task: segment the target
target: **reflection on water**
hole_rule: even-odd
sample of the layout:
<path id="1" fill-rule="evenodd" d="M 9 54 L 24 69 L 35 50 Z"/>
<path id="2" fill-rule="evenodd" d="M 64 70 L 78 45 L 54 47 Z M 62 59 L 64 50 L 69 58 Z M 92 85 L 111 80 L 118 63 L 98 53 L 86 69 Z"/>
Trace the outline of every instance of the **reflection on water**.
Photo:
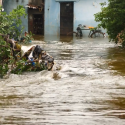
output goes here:
<path id="1" fill-rule="evenodd" d="M 71 42 L 73 40 L 73 36 L 60 36 L 60 41 L 63 42 Z"/>
<path id="2" fill-rule="evenodd" d="M 108 42 L 108 39 L 93 39 L 85 37 L 81 39 L 74 38 L 68 37 L 60 37 L 61 40 L 52 40 L 48 40 L 44 41 L 40 36 L 40 38 L 36 36 L 36 39 L 40 39 L 40 41 L 36 40 L 30 44 L 38 44 L 42 47 L 55 58 L 55 63 L 53 71 L 46 71 L 26 73 L 19 75 L 11 74 L 8 79 L 0 79 L 0 125 L 65 125 L 124 125 L 125 111 L 125 88 L 124 65 L 124 50 L 121 49 Z"/>
<path id="3" fill-rule="evenodd" d="M 108 61 L 108 65 L 110 69 L 116 71 L 115 73 L 118 74 L 123 75 L 124 77 L 125 73 L 125 67 L 124 69 L 125 65 L 125 49 L 117 47 L 112 48 L 108 49 L 108 53 L 109 53 L 107 56 L 108 59 L 111 59 L 111 61 Z"/>
<path id="4" fill-rule="evenodd" d="M 60 36 L 48 35 L 44 36 L 40 35 L 33 35 L 34 40 L 45 41 L 55 41 L 66 42 L 70 42 L 74 39 L 72 38 L 76 36 Z"/>
<path id="5" fill-rule="evenodd" d="M 34 40 L 44 41 L 42 40 L 44 40 L 44 36 L 42 35 L 33 35 Z"/>

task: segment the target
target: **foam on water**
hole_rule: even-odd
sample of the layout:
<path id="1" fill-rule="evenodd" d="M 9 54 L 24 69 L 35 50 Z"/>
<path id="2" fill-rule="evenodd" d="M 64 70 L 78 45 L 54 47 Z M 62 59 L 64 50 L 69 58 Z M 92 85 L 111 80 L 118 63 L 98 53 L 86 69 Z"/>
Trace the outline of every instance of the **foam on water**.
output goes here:
<path id="1" fill-rule="evenodd" d="M 120 119 L 120 116 L 124 118 L 124 99 L 125 77 L 119 74 L 115 74 L 116 70 L 111 70 L 108 64 L 109 60 L 112 64 L 112 60 L 110 57 L 110 47 L 113 47 L 113 44 L 109 43 L 103 39 L 101 41 L 97 39 L 89 39 L 84 38 L 79 40 L 73 41 L 69 43 L 63 43 L 59 41 L 40 42 L 36 41 L 31 45 L 23 46 L 23 48 L 25 51 L 30 47 L 38 43 L 42 47 L 51 55 L 55 58 L 55 63 L 52 71 L 48 71 L 46 70 L 38 72 L 26 72 L 21 75 L 11 74 L 9 78 L 0 80 L 0 120 L 2 120 L 2 123 L 6 124 L 10 123 L 12 125 L 18 124 L 19 125 L 30 125 L 39 124 L 37 125 L 45 124 L 50 125 L 54 124 L 63 125 L 102 125 L 106 124 L 109 125 L 124 125 L 124 119 Z"/>

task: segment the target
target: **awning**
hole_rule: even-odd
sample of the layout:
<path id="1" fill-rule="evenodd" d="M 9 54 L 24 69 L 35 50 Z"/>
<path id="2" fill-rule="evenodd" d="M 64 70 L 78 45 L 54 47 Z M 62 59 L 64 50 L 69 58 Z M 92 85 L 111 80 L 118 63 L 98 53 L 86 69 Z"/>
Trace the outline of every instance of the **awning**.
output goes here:
<path id="1" fill-rule="evenodd" d="M 43 2 L 42 4 L 39 5 L 27 4 L 27 6 L 24 6 L 32 9 L 37 9 L 42 10 L 44 6 Z"/>
<path id="2" fill-rule="evenodd" d="M 81 0 L 54 0 L 57 2 L 74 2 L 79 1 Z"/>

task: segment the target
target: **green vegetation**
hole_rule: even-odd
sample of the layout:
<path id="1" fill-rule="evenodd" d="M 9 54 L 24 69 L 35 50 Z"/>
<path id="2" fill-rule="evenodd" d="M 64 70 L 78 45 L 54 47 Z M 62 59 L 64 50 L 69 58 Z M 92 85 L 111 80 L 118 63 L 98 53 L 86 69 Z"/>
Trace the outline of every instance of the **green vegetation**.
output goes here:
<path id="1" fill-rule="evenodd" d="M 12 60 L 11 56 L 10 52 L 11 54 L 11 48 L 10 50 L 9 43 L 8 45 L 5 41 L 4 42 L 0 36 L 0 77 L 2 77 L 5 73 L 6 75 L 6 73 L 9 69 L 8 64 L 11 63 L 12 63 L 13 58 Z"/>
<path id="2" fill-rule="evenodd" d="M 25 27 L 21 26 L 22 22 L 21 17 L 26 17 L 25 9 L 24 7 L 19 5 L 16 9 L 13 9 L 8 15 L 6 12 L 2 12 L 1 10 L 3 9 L 0 7 L 0 32 L 2 34 L 9 34 L 11 39 L 12 38 L 14 38 L 12 37 L 19 38 L 17 37 L 21 35 L 24 28 Z"/>
<path id="3" fill-rule="evenodd" d="M 3 38 L 1 34 L 5 35 L 9 34 L 9 38 L 11 39 L 12 38 L 16 39 L 20 37 L 23 31 L 24 27 L 22 25 L 21 27 L 22 23 L 21 17 L 25 17 L 26 16 L 25 9 L 23 6 L 19 6 L 15 9 L 14 9 L 8 14 L 5 12 L 1 12 L 2 8 L 0 6 L 0 78 L 1 78 L 9 72 L 16 73 L 16 74 L 20 74 L 24 71 L 33 71 L 42 70 L 45 68 L 41 66 L 34 68 L 36 67 L 31 66 L 30 64 L 26 65 L 25 64 L 27 60 L 24 60 L 20 58 L 20 52 L 17 51 L 11 47 L 9 42 L 5 41 L 4 36 Z M 24 36 L 25 42 L 26 42 L 32 39 L 32 33 L 29 33 L 25 38 Z M 19 43 L 18 45 L 20 46 Z M 14 55 L 15 52 L 15 57 Z"/>
<path id="4" fill-rule="evenodd" d="M 101 3 L 102 9 L 101 7 L 101 12 L 95 14 L 95 21 L 100 22 L 99 27 L 104 27 L 102 28 L 107 29 L 107 32 L 109 36 L 110 41 L 115 41 L 115 43 L 121 42 L 123 47 L 125 46 L 125 1 L 123 0 L 108 0 L 108 3 L 104 2 L 105 3 Z"/>
<path id="5" fill-rule="evenodd" d="M 31 43 L 31 40 L 34 40 L 33 35 L 35 34 L 32 34 L 31 30 L 29 34 L 28 32 L 26 36 L 24 36 L 24 40 L 23 43 L 27 44 Z"/>
<path id="6" fill-rule="evenodd" d="M 12 38 L 14 34 L 16 38 L 17 37 L 20 36 L 23 30 L 23 27 L 21 27 L 22 22 L 20 18 L 23 16 L 25 17 L 26 15 L 25 10 L 23 6 L 18 6 L 17 8 L 12 10 L 13 11 L 8 14 L 5 12 L 1 12 L 2 8 L 0 6 L 0 34 L 6 34 L 4 35 L 9 34 L 10 36 L 10 38 Z M 3 77 L 13 65 L 14 63 L 14 59 L 12 55 L 12 48 L 10 48 L 10 44 L 4 41 L 2 37 L 0 37 L 0 77 Z M 19 26 L 21 30 L 20 31 L 18 30 Z"/>

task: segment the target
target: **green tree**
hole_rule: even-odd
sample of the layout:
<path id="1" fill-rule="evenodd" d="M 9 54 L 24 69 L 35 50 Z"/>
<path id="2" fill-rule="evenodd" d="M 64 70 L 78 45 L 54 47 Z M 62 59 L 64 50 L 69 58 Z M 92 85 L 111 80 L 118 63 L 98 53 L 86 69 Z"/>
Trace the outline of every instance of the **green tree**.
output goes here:
<path id="1" fill-rule="evenodd" d="M 11 46 L 7 41 L 3 41 L 5 40 L 3 36 L 4 35 L 8 36 L 8 33 L 10 37 L 9 41 L 12 38 L 17 38 L 21 35 L 24 28 L 23 29 L 21 17 L 23 16 L 25 17 L 26 15 L 25 10 L 23 6 L 19 6 L 15 9 L 14 9 L 8 14 L 5 12 L 1 12 L 2 8 L 0 6 L 0 77 L 3 77 L 8 72 L 18 74 L 20 74 L 25 71 L 40 71 L 48 68 L 43 64 L 39 65 L 37 61 L 35 64 L 35 68 L 34 66 L 31 62 L 27 63 L 27 59 L 23 59 L 20 55 L 20 51 L 17 51 L 11 47 L 9 46 Z M 25 37 L 25 43 L 28 42 L 33 39 L 33 34 L 31 32 Z"/>
<path id="2" fill-rule="evenodd" d="M 22 22 L 22 20 L 20 19 L 23 15 L 25 17 L 26 15 L 25 10 L 23 6 L 18 6 L 17 8 L 12 10 L 13 11 L 8 14 L 5 12 L 1 12 L 2 8 L 0 6 L 0 34 L 6 34 L 4 35 L 9 34 L 10 36 L 10 38 L 12 38 L 14 34 L 17 38 L 22 33 L 23 29 L 23 27 L 21 26 Z M 12 56 L 12 47 L 11 49 L 9 43 L 5 42 L 2 37 L 1 35 L 0 37 L 0 77 L 3 77 L 8 71 L 13 64 L 14 60 L 14 58 Z M 18 30 L 19 28 L 20 27 L 21 27 L 20 29 L 22 30 Z"/>
<path id="3" fill-rule="evenodd" d="M 22 32 L 24 28 L 25 27 L 21 26 L 22 22 L 21 18 L 22 16 L 26 17 L 25 8 L 23 6 L 19 5 L 16 9 L 13 9 L 8 15 L 6 12 L 2 12 L 1 9 L 2 9 L 0 6 L 0 33 L 3 34 L 10 34 L 10 38 L 14 36 L 12 35 L 19 36 L 21 33 L 22 35 Z"/>
<path id="4" fill-rule="evenodd" d="M 107 30 L 108 36 L 109 34 L 110 41 L 115 41 L 117 44 L 118 40 L 117 35 L 122 32 L 121 36 L 120 37 L 122 40 L 122 45 L 125 46 L 125 1 L 123 0 L 108 0 L 108 3 L 104 2 L 105 3 L 101 3 L 102 9 L 101 7 L 101 12 L 96 13 L 95 16 L 95 21 L 99 22 L 101 23 L 97 26 L 102 27 Z"/>

